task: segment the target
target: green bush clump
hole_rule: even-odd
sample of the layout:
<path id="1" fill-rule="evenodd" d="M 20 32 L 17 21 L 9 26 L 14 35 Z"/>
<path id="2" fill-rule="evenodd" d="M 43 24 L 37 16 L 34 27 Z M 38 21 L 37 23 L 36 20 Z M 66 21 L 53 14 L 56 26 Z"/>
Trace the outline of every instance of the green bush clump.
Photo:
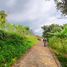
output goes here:
<path id="1" fill-rule="evenodd" d="M 11 63 L 12 64 L 19 58 L 29 49 L 33 46 L 33 43 L 34 45 L 37 41 L 37 39 L 33 36 L 28 36 L 30 35 L 26 36 L 21 36 L 17 34 L 13 33 L 14 34 L 10 33 L 0 30 L 0 67 L 10 67 Z M 34 40 L 34 41 L 33 42 L 33 40 Z"/>
<path id="2" fill-rule="evenodd" d="M 49 45 L 53 50 L 56 55 L 61 63 L 62 67 L 67 67 L 67 39 L 66 38 L 62 38 L 62 39 L 55 36 L 51 38 L 49 38 Z"/>
<path id="3" fill-rule="evenodd" d="M 43 31 L 43 37 L 44 37 L 48 38 L 49 44 L 50 48 L 51 47 L 58 58 L 62 66 L 63 67 L 67 67 L 67 24 L 61 25 L 56 24 L 52 24 L 48 26 L 46 25 L 45 27 L 45 25 L 42 27 Z"/>
<path id="4" fill-rule="evenodd" d="M 5 11 L 3 10 L 1 10 L 0 13 L 0 67 L 10 67 L 11 65 L 12 64 L 19 58 L 29 49 L 37 42 L 37 38 L 33 35 L 33 33 L 29 28 L 29 27 L 21 25 L 7 23 L 7 18 L 6 20 L 7 15 Z"/>

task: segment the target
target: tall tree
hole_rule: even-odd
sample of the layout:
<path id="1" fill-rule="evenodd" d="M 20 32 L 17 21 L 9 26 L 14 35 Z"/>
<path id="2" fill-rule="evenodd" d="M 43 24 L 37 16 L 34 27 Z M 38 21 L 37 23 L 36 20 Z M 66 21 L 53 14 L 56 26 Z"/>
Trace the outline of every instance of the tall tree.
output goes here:
<path id="1" fill-rule="evenodd" d="M 0 23 L 2 24 L 6 23 L 6 17 L 7 15 L 4 10 L 1 10 L 0 13 Z"/>
<path id="2" fill-rule="evenodd" d="M 42 27 L 43 31 L 43 36 L 46 37 L 50 36 L 61 31 L 62 31 L 63 27 L 59 25 L 55 24 L 52 24 L 48 26 L 44 26 Z"/>
<path id="3" fill-rule="evenodd" d="M 57 8 L 60 9 L 61 12 L 65 15 L 67 15 L 67 0 L 55 0 L 56 4 L 57 4 Z"/>

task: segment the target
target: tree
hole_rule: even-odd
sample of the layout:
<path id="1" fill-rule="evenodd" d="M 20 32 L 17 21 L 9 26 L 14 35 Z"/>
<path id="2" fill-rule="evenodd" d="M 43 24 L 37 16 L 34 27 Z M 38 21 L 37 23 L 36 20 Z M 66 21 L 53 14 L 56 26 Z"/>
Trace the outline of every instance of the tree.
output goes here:
<path id="1" fill-rule="evenodd" d="M 1 10 L 0 13 L 0 23 L 2 24 L 6 23 L 6 17 L 7 15 L 4 10 Z"/>
<path id="2" fill-rule="evenodd" d="M 48 26 L 44 26 L 42 27 L 43 31 L 43 36 L 46 37 L 50 36 L 55 35 L 59 32 L 62 31 L 63 27 L 59 25 L 55 24 L 52 24 Z"/>
<path id="3" fill-rule="evenodd" d="M 67 29 L 67 24 L 64 24 L 63 27 Z"/>
<path id="4" fill-rule="evenodd" d="M 61 26 L 57 24 L 51 24 L 49 27 L 51 31 L 51 33 L 60 32 L 62 30 L 62 26 Z"/>
<path id="5" fill-rule="evenodd" d="M 58 1 L 60 0 L 55 0 L 56 4 L 57 4 L 57 8 L 61 10 L 60 11 L 63 13 L 61 14 L 67 15 L 67 0 L 62 0 Z"/>
<path id="6" fill-rule="evenodd" d="M 44 25 L 42 28 L 43 30 L 43 37 L 47 37 L 48 33 L 49 31 L 50 33 L 50 29 L 49 26 Z"/>

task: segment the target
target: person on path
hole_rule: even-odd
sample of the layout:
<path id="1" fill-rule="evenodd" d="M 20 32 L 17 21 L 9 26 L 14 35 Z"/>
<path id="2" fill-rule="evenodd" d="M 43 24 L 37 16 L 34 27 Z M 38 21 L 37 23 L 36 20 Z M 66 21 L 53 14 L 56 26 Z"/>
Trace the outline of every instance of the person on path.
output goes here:
<path id="1" fill-rule="evenodd" d="M 44 47 L 48 46 L 48 42 L 46 38 L 43 38 L 44 46 Z"/>

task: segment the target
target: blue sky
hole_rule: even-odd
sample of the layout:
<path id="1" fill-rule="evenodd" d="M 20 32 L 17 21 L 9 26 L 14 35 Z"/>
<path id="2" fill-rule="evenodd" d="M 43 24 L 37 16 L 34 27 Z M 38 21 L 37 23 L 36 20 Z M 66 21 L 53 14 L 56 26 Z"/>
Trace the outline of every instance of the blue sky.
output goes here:
<path id="1" fill-rule="evenodd" d="M 44 25 L 49 25 L 54 23 L 57 24 L 63 24 L 67 23 L 67 18 L 66 18 L 62 16 L 61 15 L 60 11 L 57 11 L 56 6 L 54 2 L 54 0 L 46 0 L 48 1 L 44 0 L 0 0 L 0 10 L 4 10 L 8 13 L 8 17 L 7 18 L 8 22 L 18 24 L 23 24 L 28 26 L 37 34 L 41 35 L 42 33 L 42 29 L 40 28 Z"/>

